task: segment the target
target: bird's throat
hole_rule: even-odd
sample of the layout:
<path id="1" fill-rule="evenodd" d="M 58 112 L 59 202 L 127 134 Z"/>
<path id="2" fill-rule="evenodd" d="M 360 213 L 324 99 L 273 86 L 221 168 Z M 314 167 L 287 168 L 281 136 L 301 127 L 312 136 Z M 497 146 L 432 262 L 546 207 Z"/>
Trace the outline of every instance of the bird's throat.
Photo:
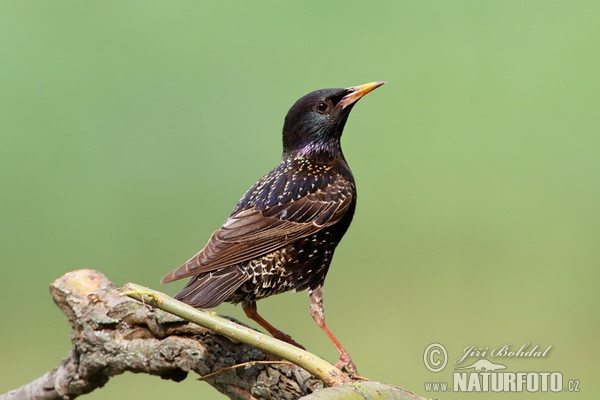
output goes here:
<path id="1" fill-rule="evenodd" d="M 300 157 L 315 161 L 324 162 L 330 161 L 341 158 L 343 159 L 343 155 L 339 141 L 340 140 L 330 140 L 328 141 L 318 141 L 307 143 L 303 146 L 293 152 L 293 157 Z"/>

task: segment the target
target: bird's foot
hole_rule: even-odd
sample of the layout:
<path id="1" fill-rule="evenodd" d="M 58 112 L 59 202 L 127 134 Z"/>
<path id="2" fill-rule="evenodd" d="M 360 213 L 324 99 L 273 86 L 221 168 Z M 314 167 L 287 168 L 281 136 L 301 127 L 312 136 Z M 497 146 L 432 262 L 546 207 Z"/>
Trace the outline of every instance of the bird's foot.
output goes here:
<path id="1" fill-rule="evenodd" d="M 294 341 L 291 336 L 284 333 L 280 331 L 276 331 L 278 332 L 273 332 L 273 337 L 275 337 L 275 338 L 283 341 L 299 348 L 305 350 L 305 348 L 300 344 Z"/>
<path id="2" fill-rule="evenodd" d="M 351 375 L 355 376 L 359 376 L 357 369 L 348 353 L 341 353 L 340 358 L 336 364 L 336 368 L 340 369 L 340 370 L 349 372 Z"/>

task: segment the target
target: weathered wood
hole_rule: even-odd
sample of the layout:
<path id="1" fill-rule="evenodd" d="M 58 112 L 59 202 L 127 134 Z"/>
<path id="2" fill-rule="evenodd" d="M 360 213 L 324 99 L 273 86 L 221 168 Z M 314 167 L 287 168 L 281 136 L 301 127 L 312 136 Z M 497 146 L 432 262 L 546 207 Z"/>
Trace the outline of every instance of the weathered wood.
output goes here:
<path id="1" fill-rule="evenodd" d="M 182 320 L 168 313 L 150 307 L 120 295 L 118 288 L 99 272 L 91 270 L 78 270 L 66 274 L 50 285 L 50 290 L 55 302 L 66 315 L 73 329 L 71 336 L 73 348 L 57 367 L 29 384 L 0 396 L 0 400 L 33 399 L 72 399 L 105 385 L 110 377 L 127 372 L 145 373 L 176 381 L 184 380 L 191 370 L 202 376 L 217 371 L 225 367 L 248 361 L 266 360 L 268 355 L 242 343 L 234 343 L 199 326 Z M 322 383 L 312 377 L 305 371 L 295 366 L 278 364 L 266 365 L 262 364 L 225 372 L 208 379 L 208 383 L 230 397 L 238 399 L 267 398 L 295 399 L 322 387 Z"/>
<path id="2" fill-rule="evenodd" d="M 361 399 L 423 399 L 394 386 L 368 382 L 357 382 L 321 390 L 325 384 L 294 364 L 256 363 L 245 367 L 221 370 L 241 363 L 272 360 L 273 357 L 244 343 L 232 341 L 209 330 L 163 311 L 121 295 L 122 291 L 99 272 L 91 270 L 77 270 L 66 274 L 50 285 L 50 290 L 55 302 L 66 315 L 73 329 L 71 335 L 72 349 L 58 366 L 41 377 L 19 388 L 0 395 L 0 400 L 52 399 L 73 399 L 105 385 L 111 377 L 126 372 L 145 373 L 180 382 L 192 371 L 202 376 L 221 371 L 205 381 L 232 399 L 296 399 L 308 395 L 312 399 L 356 398 Z"/>

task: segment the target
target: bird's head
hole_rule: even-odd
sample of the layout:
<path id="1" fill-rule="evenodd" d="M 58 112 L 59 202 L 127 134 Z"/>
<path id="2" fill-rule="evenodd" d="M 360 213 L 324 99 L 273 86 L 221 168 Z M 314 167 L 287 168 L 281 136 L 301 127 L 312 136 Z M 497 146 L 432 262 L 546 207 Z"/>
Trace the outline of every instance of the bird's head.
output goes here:
<path id="1" fill-rule="evenodd" d="M 366 94 L 385 83 L 383 80 L 353 87 L 317 90 L 302 97 L 293 105 L 286 116 L 283 131 L 283 146 L 284 156 L 302 156 L 312 158 L 334 158 L 341 154 L 340 139 L 343 129 L 353 105 Z"/>

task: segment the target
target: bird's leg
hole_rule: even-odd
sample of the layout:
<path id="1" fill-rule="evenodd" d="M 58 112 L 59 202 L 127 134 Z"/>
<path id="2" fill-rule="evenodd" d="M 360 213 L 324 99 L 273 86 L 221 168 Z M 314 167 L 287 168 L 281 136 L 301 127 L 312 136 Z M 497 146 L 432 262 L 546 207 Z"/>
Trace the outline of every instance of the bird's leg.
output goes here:
<path id="1" fill-rule="evenodd" d="M 336 365 L 337 368 L 342 369 L 346 368 L 352 375 L 358 375 L 358 372 L 349 354 L 327 326 L 324 317 L 323 294 L 323 289 L 321 285 L 313 290 L 309 291 L 310 299 L 310 308 L 312 317 L 320 328 L 325 332 L 336 348 L 340 356 L 339 360 Z"/>
<path id="2" fill-rule="evenodd" d="M 302 349 L 304 349 L 304 347 L 296 342 L 288 335 L 274 327 L 261 316 L 258 314 L 256 302 L 253 301 L 249 302 L 244 302 L 242 306 L 243 309 L 248 318 L 252 319 L 269 332 L 273 337 L 286 342 Z"/>

